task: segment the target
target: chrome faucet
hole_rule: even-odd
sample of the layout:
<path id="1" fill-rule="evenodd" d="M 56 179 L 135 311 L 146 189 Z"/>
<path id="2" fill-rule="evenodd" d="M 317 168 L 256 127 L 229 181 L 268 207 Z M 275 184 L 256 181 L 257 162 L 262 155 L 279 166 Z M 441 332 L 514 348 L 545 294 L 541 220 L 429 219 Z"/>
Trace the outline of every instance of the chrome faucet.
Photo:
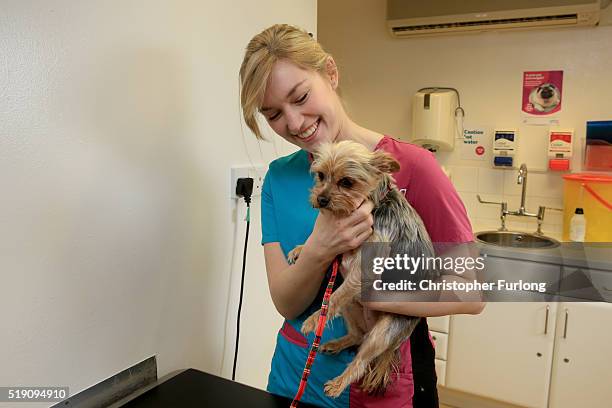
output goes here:
<path id="1" fill-rule="evenodd" d="M 525 209 L 525 204 L 527 184 L 527 175 L 528 173 L 526 164 L 522 163 L 520 167 L 517 179 L 517 184 L 522 185 L 521 198 L 520 208 L 516 211 L 508 212 L 508 215 L 534 217 L 538 218 L 538 224 L 542 224 L 537 214 L 528 213 Z M 543 217 L 543 210 L 542 212 L 542 219 Z M 540 229 L 538 226 L 538 232 Z"/>
<path id="2" fill-rule="evenodd" d="M 527 169 L 526 164 L 522 163 L 520 167 L 517 179 L 517 184 L 522 185 L 521 200 L 519 211 L 524 213 L 525 209 L 525 202 L 527 183 Z"/>
<path id="3" fill-rule="evenodd" d="M 521 200 L 519 209 L 515 211 L 508 211 L 507 206 L 507 202 L 491 202 L 482 200 L 478 193 L 477 198 L 480 203 L 501 205 L 500 217 L 501 221 L 501 226 L 498 231 L 507 231 L 506 224 L 506 219 L 507 215 L 530 217 L 533 217 L 537 219 L 537 229 L 535 233 L 537 235 L 542 235 L 541 227 L 544 219 L 545 211 L 547 207 L 543 206 L 539 206 L 537 214 L 527 212 L 525 208 L 527 181 L 527 176 L 528 172 L 526 164 L 522 163 L 520 167 L 517 179 L 517 184 L 522 185 Z M 561 209 L 553 208 L 548 209 L 562 211 Z"/>

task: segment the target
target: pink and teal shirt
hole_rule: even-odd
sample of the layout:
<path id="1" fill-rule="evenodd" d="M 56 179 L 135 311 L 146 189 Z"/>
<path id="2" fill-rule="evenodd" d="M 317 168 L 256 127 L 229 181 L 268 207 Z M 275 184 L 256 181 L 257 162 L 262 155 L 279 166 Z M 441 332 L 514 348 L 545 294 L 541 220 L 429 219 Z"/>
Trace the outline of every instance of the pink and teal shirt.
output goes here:
<path id="1" fill-rule="evenodd" d="M 370 396 L 361 391 L 358 384 L 354 384 L 335 400 L 323 394 L 323 386 L 325 382 L 341 374 L 356 354 L 356 349 L 347 349 L 336 355 L 318 354 L 313 365 L 307 388 L 301 401 L 323 407 L 379 408 L 390 407 L 417 408 L 438 406 L 434 361 L 435 351 L 428 329 L 426 319 L 422 319 L 412 335 L 401 347 L 402 362 L 399 375 L 383 396 Z M 400 170 L 393 175 L 398 187 L 422 218 L 432 241 L 443 243 L 473 241 L 473 235 L 464 205 L 448 178 L 443 172 L 431 153 L 415 145 L 385 136 L 377 144 L 376 149 L 388 152 L 400 162 Z M 272 161 L 264 181 L 262 196 L 262 244 L 278 242 L 285 256 L 296 246 L 304 243 L 312 232 L 318 211 L 309 204 L 310 190 L 314 183 L 310 168 L 309 154 L 303 150 Z M 292 399 L 297 390 L 304 365 L 315 334 L 302 335 L 299 328 L 308 316 L 319 308 L 329 275 L 329 270 L 316 298 L 308 309 L 295 319 L 285 321 L 279 332 L 268 381 L 267 391 Z M 328 322 L 320 344 L 347 334 L 343 318 L 337 317 Z"/>

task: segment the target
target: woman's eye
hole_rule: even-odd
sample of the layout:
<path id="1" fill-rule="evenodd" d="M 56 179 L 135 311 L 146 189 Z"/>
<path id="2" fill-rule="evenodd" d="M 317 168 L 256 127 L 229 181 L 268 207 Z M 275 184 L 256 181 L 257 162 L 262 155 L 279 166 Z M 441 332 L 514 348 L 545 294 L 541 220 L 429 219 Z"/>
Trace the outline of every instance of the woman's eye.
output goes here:
<path id="1" fill-rule="evenodd" d="M 309 94 L 307 91 L 306 93 L 297 100 L 296 103 L 300 104 L 305 102 Z"/>
<path id="2" fill-rule="evenodd" d="M 269 121 L 273 121 L 279 118 L 280 116 L 280 112 L 278 112 L 273 115 L 269 117 L 268 118 Z"/>
<path id="3" fill-rule="evenodd" d="M 353 183 L 351 179 L 345 177 L 339 180 L 338 185 L 344 188 L 351 188 L 353 185 Z"/>

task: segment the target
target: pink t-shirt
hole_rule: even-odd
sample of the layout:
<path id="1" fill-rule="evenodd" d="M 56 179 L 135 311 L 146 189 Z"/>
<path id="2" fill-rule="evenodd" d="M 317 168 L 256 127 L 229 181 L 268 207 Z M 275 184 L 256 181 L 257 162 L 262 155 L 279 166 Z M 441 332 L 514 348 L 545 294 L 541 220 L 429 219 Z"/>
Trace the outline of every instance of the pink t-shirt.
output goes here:
<path id="1" fill-rule="evenodd" d="M 422 219 L 433 243 L 468 242 L 474 241 L 471 225 L 467 215 L 465 207 L 449 178 L 444 173 L 432 153 L 416 145 L 394 139 L 385 135 L 376 146 L 376 150 L 383 150 L 391 154 L 400 164 L 400 170 L 393 174 L 398 188 L 404 193 L 408 201 L 415 209 Z"/>

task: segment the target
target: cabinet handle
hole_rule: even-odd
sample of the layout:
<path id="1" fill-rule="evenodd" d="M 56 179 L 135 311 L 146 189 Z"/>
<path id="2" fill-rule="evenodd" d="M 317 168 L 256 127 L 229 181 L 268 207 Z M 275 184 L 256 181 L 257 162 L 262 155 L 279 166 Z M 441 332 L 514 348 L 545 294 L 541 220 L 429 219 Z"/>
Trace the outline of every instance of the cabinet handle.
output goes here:
<path id="1" fill-rule="evenodd" d="M 566 339 L 567 337 L 567 331 L 568 313 L 568 309 L 565 309 L 565 320 L 564 325 L 563 338 Z"/>
<path id="2" fill-rule="evenodd" d="M 550 306 L 548 305 L 547 304 L 546 309 L 545 322 L 544 335 L 547 335 L 548 325 L 549 314 Z"/>

